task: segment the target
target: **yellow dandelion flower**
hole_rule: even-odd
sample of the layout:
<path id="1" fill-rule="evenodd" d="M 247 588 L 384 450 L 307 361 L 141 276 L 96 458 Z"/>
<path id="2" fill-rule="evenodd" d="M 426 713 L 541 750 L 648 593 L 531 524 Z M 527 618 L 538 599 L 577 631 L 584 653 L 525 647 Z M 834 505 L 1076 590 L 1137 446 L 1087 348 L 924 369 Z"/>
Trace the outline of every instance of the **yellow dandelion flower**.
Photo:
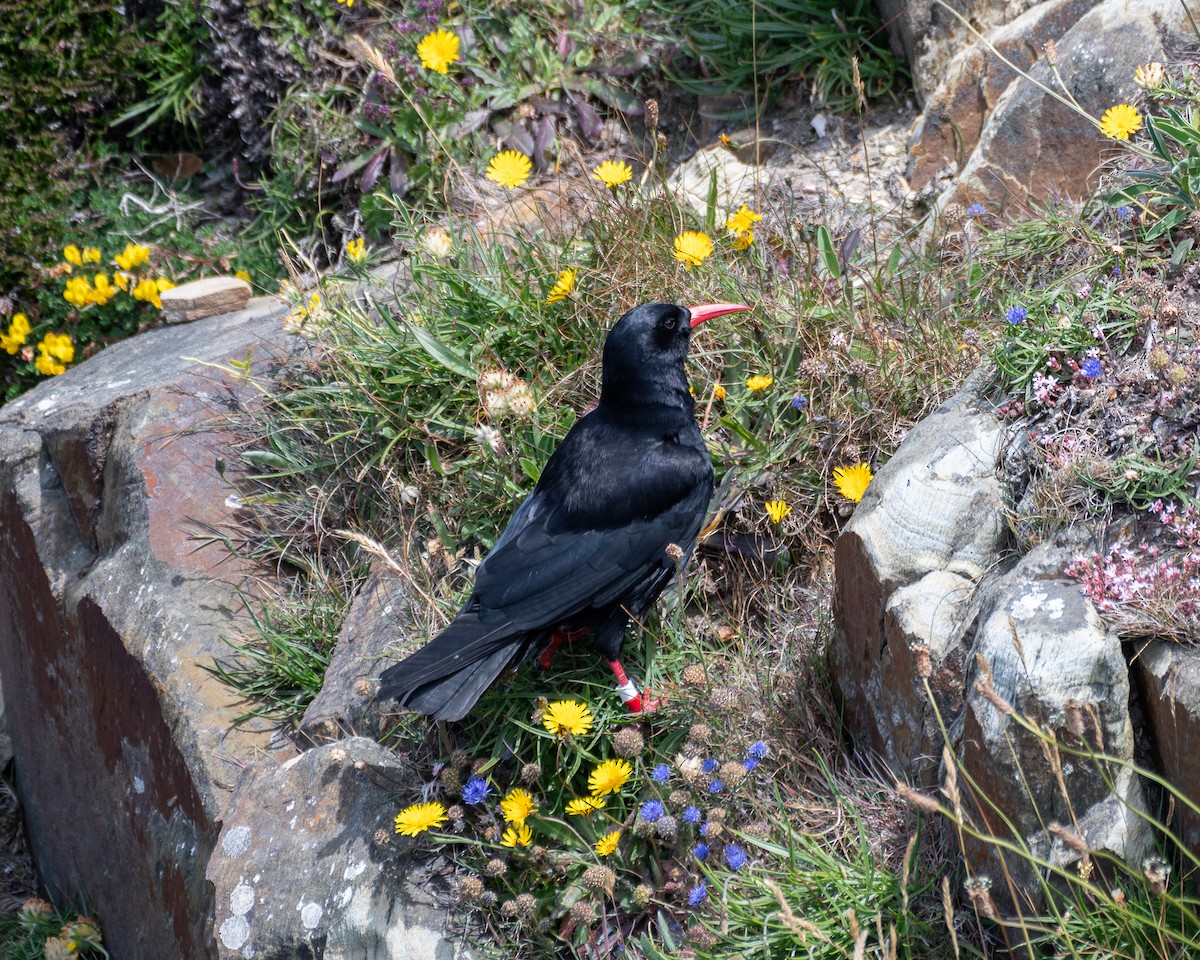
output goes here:
<path id="1" fill-rule="evenodd" d="M 501 812 L 505 821 L 515 824 L 521 824 L 532 814 L 537 812 L 537 805 L 533 798 L 526 790 L 514 787 L 500 803 Z"/>
<path id="2" fill-rule="evenodd" d="M 365 247 L 365 242 L 363 238 L 358 238 L 347 241 L 346 246 L 346 251 L 347 255 L 352 262 L 360 264 L 366 261 L 367 257 L 367 253 Z"/>
<path id="3" fill-rule="evenodd" d="M 711 240 L 704 232 L 686 231 L 676 236 L 674 243 L 674 255 L 676 259 L 684 264 L 686 269 L 690 270 L 692 266 L 698 265 L 713 254 L 713 245 Z"/>
<path id="4" fill-rule="evenodd" d="M 601 797 L 607 794 L 619 791 L 632 775 L 632 768 L 629 762 L 623 759 L 610 759 L 600 763 L 589 777 L 588 784 L 589 790 L 593 797 Z"/>
<path id="5" fill-rule="evenodd" d="M 589 816 L 603 809 L 604 805 L 604 801 L 596 797 L 586 797 L 573 799 L 567 803 L 565 809 L 567 814 L 571 816 Z"/>
<path id="6" fill-rule="evenodd" d="M 252 278 L 248 271 L 240 269 L 234 273 L 235 278 L 242 280 L 248 284 L 252 283 Z"/>
<path id="7" fill-rule="evenodd" d="M 771 386 L 774 381 L 772 376 L 768 375 L 757 375 L 749 377 L 746 382 L 747 389 L 753 392 L 760 392 L 765 390 Z"/>
<path id="8" fill-rule="evenodd" d="M 633 171 L 630 165 L 623 161 L 604 160 L 593 170 L 593 177 L 601 181 L 609 187 L 614 189 L 618 186 L 631 180 L 633 176 Z"/>
<path id="9" fill-rule="evenodd" d="M 726 147 L 731 147 L 734 145 L 734 141 L 725 133 L 721 133 L 718 138 L 721 144 Z"/>
<path id="10" fill-rule="evenodd" d="M 560 272 L 546 299 L 546 304 L 554 304 L 566 300 L 574 289 L 576 273 L 575 269 L 569 268 Z"/>
<path id="11" fill-rule="evenodd" d="M 75 266 L 82 266 L 83 262 L 81 252 L 78 246 L 74 244 L 70 244 L 63 249 L 63 257 L 66 262 Z"/>
<path id="12" fill-rule="evenodd" d="M 1157 61 L 1137 66 L 1134 76 L 1134 82 L 1140 87 L 1147 90 L 1156 90 L 1162 85 L 1165 79 L 1165 71 L 1163 65 Z"/>
<path id="13" fill-rule="evenodd" d="M 502 836 L 501 845 L 507 847 L 530 846 L 533 837 L 532 830 L 526 823 L 518 823 L 506 828 Z"/>
<path id="14" fill-rule="evenodd" d="M 754 233 L 752 229 L 735 237 L 732 243 L 733 248 L 738 251 L 746 250 L 751 246 L 754 240 Z"/>
<path id="15" fill-rule="evenodd" d="M 1108 109 L 1103 115 L 1098 125 L 1100 130 L 1106 137 L 1116 140 L 1127 140 L 1131 134 L 1139 130 L 1142 125 L 1142 117 L 1135 108 L 1127 104 L 1118 104 Z"/>
<path id="16" fill-rule="evenodd" d="M 726 388 L 720 384 L 715 384 L 713 390 L 714 398 L 718 401 L 725 401 L 727 394 Z"/>
<path id="17" fill-rule="evenodd" d="M 842 496 L 856 503 L 861 501 L 873 477 L 872 471 L 867 463 L 859 463 L 852 466 L 835 468 L 833 472 L 834 485 Z"/>
<path id="18" fill-rule="evenodd" d="M 751 210 L 747 205 L 743 204 L 738 211 L 727 219 L 726 226 L 729 232 L 739 236 L 750 231 L 755 223 L 762 220 L 762 215 Z"/>
<path id="19" fill-rule="evenodd" d="M 600 840 L 595 843 L 594 848 L 597 854 L 601 856 L 608 856 L 615 852 L 619 842 L 621 834 L 621 829 L 615 829 Z"/>
<path id="20" fill-rule="evenodd" d="M 499 185 L 515 189 L 525 183 L 530 177 L 532 166 L 530 158 L 517 151 L 510 150 L 501 152 L 489 161 L 486 177 Z"/>
<path id="21" fill-rule="evenodd" d="M 416 48 L 423 67 L 441 74 L 446 74 L 450 65 L 460 59 L 459 52 L 460 38 L 455 34 L 442 28 L 423 37 Z"/>
<path id="22" fill-rule="evenodd" d="M 592 728 L 593 718 L 587 705 L 573 700 L 552 702 L 545 711 L 542 721 L 547 730 L 561 737 L 567 735 L 580 736 L 586 733 Z"/>
<path id="23" fill-rule="evenodd" d="M 413 804 L 398 813 L 394 821 L 396 833 L 405 836 L 416 836 L 432 828 L 443 825 L 447 820 L 446 808 L 439 802 L 433 802 Z"/>
<path id="24" fill-rule="evenodd" d="M 778 499 L 765 502 L 765 509 L 772 522 L 779 523 L 791 512 L 792 508 L 785 500 Z"/>

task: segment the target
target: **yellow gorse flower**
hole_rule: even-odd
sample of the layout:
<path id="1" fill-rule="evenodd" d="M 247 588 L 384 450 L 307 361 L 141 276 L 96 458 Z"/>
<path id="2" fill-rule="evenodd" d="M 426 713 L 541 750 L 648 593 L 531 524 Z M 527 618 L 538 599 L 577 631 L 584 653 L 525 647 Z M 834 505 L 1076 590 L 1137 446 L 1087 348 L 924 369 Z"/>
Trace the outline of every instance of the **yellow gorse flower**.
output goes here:
<path id="1" fill-rule="evenodd" d="M 524 823 L 517 823 L 507 828 L 502 835 L 501 845 L 507 847 L 527 846 L 531 844 L 533 835 L 530 826 Z"/>
<path id="2" fill-rule="evenodd" d="M 568 268 L 560 272 L 546 299 L 546 304 L 554 304 L 567 299 L 573 290 L 575 285 L 576 269 Z"/>
<path id="3" fill-rule="evenodd" d="M 542 721 L 546 729 L 559 736 L 580 736 L 587 733 L 593 727 L 593 718 L 587 705 L 573 700 L 552 702 L 546 709 Z"/>
<path id="4" fill-rule="evenodd" d="M 727 393 L 726 388 L 720 384 L 716 384 L 713 388 L 713 392 L 714 398 L 718 401 L 722 401 L 726 399 Z"/>
<path id="5" fill-rule="evenodd" d="M 447 820 L 446 808 L 439 802 L 431 802 L 414 804 L 401 811 L 395 818 L 395 833 L 405 836 L 416 836 L 434 827 L 443 825 Z"/>
<path id="6" fill-rule="evenodd" d="M 774 381 L 772 376 L 768 375 L 757 375 L 747 378 L 746 383 L 747 389 L 753 392 L 760 392 L 765 390 L 771 386 Z"/>
<path id="7" fill-rule="evenodd" d="M 149 261 L 150 255 L 150 248 L 143 245 L 128 243 L 122 252 L 114 258 L 117 266 L 126 271 L 133 270 Z"/>
<path id="8" fill-rule="evenodd" d="M 159 296 L 161 292 L 173 288 L 174 284 L 168 278 L 146 278 L 139 282 L 130 293 L 137 300 L 150 303 L 157 308 L 161 308 L 162 304 Z"/>
<path id="9" fill-rule="evenodd" d="M 518 151 L 508 150 L 500 153 L 489 161 L 486 175 L 488 179 L 502 186 L 513 188 L 519 187 L 529 179 L 532 168 L 531 159 Z"/>
<path id="10" fill-rule="evenodd" d="M 630 165 L 623 161 L 606 160 L 600 163 L 593 171 L 593 177 L 601 181 L 610 188 L 614 188 L 632 179 L 633 171 Z"/>
<path id="11" fill-rule="evenodd" d="M 621 829 L 615 829 L 600 840 L 595 843 L 594 848 L 597 854 L 601 856 L 609 856 L 616 850 L 620 839 L 621 833 Z"/>
<path id="12" fill-rule="evenodd" d="M 26 342 L 32 328 L 26 315 L 22 313 L 14 313 L 6 333 L 0 335 L 0 346 L 10 355 L 15 355 Z"/>
<path id="13" fill-rule="evenodd" d="M 767 513 L 772 522 L 779 523 L 791 512 L 791 506 L 781 499 L 767 501 L 764 506 Z"/>
<path id="14" fill-rule="evenodd" d="M 1138 131 L 1142 125 L 1142 117 L 1135 108 L 1127 104 L 1118 104 L 1108 109 L 1103 115 L 1098 125 L 1100 130 L 1106 137 L 1116 140 L 1127 140 L 1130 135 Z"/>
<path id="15" fill-rule="evenodd" d="M 833 479 L 835 487 L 842 496 L 856 503 L 861 501 L 873 477 L 872 471 L 867 463 L 859 463 L 852 466 L 834 468 Z"/>
<path id="16" fill-rule="evenodd" d="M 448 67 L 459 59 L 460 37 L 449 31 L 440 29 L 423 37 L 416 48 L 423 67 L 444 75 L 448 72 Z"/>
<path id="17" fill-rule="evenodd" d="M 567 814 L 571 816 L 589 816 L 603 809 L 604 805 L 604 801 L 596 797 L 585 797 L 570 800 L 566 805 L 565 809 Z"/>
<path id="18" fill-rule="evenodd" d="M 521 824 L 531 815 L 537 812 L 537 805 L 533 798 L 526 790 L 514 787 L 500 803 L 500 810 L 505 821 L 515 824 Z"/>
<path id="19" fill-rule="evenodd" d="M 704 232 L 686 231 L 676 236 L 674 243 L 674 255 L 677 260 L 683 263 L 686 269 L 699 265 L 713 253 L 713 245 L 711 240 Z"/>
<path id="20" fill-rule="evenodd" d="M 632 775 L 632 767 L 628 761 L 621 759 L 610 759 L 600 763 L 589 777 L 588 784 L 589 790 L 593 797 L 600 797 L 619 791 Z"/>
<path id="21" fill-rule="evenodd" d="M 738 211 L 728 218 L 726 224 L 727 230 L 737 236 L 741 236 L 751 231 L 755 223 L 762 220 L 762 215 L 751 210 L 747 205 L 743 204 Z"/>
<path id="22" fill-rule="evenodd" d="M 38 372 L 47 376 L 65 373 L 66 365 L 74 359 L 75 346 L 67 334 L 56 334 L 51 332 L 46 334 L 41 342 L 37 345 L 38 355 L 35 361 L 35 367 Z"/>

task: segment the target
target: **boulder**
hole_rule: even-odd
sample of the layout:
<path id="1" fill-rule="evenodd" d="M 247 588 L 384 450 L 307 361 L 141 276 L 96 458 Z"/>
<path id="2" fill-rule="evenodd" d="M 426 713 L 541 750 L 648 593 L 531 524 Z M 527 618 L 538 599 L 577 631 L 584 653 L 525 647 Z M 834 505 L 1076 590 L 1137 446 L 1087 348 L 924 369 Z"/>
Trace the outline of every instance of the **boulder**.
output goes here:
<path id="1" fill-rule="evenodd" d="M 451 960 L 471 954 L 448 930 L 444 904 L 451 899 L 444 860 L 434 858 L 415 864 L 410 854 L 416 842 L 395 836 L 392 825 L 398 788 L 416 785 L 415 773 L 373 740 L 353 737 L 310 750 L 281 764 L 267 759 L 246 768 L 226 808 L 219 840 L 208 865 L 207 875 L 215 890 L 217 955 L 222 960 L 256 957 L 321 957 L 325 960 L 377 957 L 392 960 Z"/>
<path id="2" fill-rule="evenodd" d="M 243 309 L 250 299 L 251 289 L 249 283 L 234 277 L 210 277 L 189 282 L 159 293 L 164 316 L 168 323 L 186 322 L 223 314 L 231 314 Z"/>
<path id="3" fill-rule="evenodd" d="M 236 519 L 237 502 L 217 466 L 237 441 L 226 416 L 259 396 L 247 381 L 224 373 L 220 365 L 253 351 L 255 372 L 285 358 L 294 339 L 280 336 L 281 307 L 270 301 L 240 314 L 151 332 L 115 345 L 0 408 L 0 566 L 19 573 L 0 582 L 0 677 L 29 841 L 39 873 L 52 894 L 89 900 L 115 956 L 210 958 L 211 891 L 202 872 L 240 763 L 268 748 L 269 732 L 253 725 L 231 728 L 237 709 L 229 689 L 203 669 L 243 627 L 235 591 L 247 573 L 214 534 Z"/>

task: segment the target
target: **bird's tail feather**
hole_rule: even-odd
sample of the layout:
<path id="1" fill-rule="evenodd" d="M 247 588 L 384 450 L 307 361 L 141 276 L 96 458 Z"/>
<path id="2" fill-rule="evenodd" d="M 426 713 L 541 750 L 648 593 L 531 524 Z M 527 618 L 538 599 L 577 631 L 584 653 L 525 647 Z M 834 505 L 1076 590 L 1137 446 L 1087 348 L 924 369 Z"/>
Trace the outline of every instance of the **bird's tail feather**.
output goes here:
<path id="1" fill-rule="evenodd" d="M 394 699 L 403 707 L 442 720 L 461 720 L 503 670 L 527 651 L 535 637 L 508 624 L 484 628 L 473 611 L 463 611 L 440 635 L 399 663 L 387 668 L 381 675 L 380 700 Z"/>

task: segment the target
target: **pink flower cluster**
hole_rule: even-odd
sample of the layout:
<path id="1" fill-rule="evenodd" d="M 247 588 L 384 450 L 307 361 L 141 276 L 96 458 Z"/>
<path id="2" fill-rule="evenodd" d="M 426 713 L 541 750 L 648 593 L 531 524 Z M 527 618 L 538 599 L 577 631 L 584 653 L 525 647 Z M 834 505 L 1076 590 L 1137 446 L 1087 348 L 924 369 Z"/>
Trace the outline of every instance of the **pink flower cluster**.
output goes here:
<path id="1" fill-rule="evenodd" d="M 1122 622 L 1158 632 L 1189 633 L 1194 640 L 1200 628 L 1200 516 L 1192 505 L 1181 509 L 1174 503 L 1165 505 L 1158 499 L 1149 510 L 1176 535 L 1175 549 L 1164 551 L 1154 544 L 1141 544 L 1137 547 L 1114 547 L 1107 556 L 1099 554 L 1078 558 L 1066 569 L 1066 573 L 1080 580 L 1087 595 L 1101 611 L 1113 615 Z"/>

